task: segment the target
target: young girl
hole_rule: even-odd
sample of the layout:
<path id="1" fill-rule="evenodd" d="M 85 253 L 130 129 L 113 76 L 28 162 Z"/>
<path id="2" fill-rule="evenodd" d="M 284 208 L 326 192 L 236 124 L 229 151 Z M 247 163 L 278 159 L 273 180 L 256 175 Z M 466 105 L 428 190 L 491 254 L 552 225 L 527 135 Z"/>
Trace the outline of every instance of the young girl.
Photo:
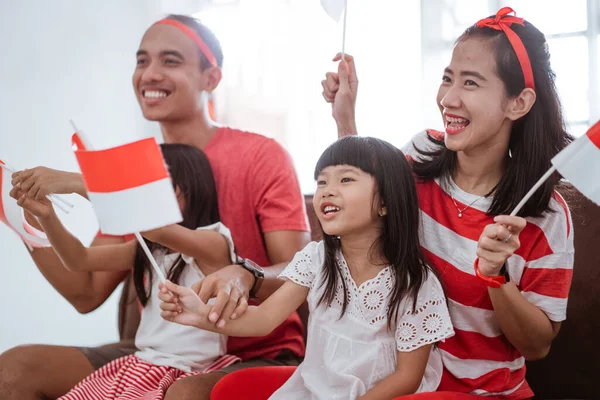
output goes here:
<path id="1" fill-rule="evenodd" d="M 225 355 L 226 336 L 220 334 L 171 324 L 160 318 L 159 303 L 155 296 L 159 280 L 137 241 L 133 240 L 122 244 L 86 248 L 63 227 L 47 200 L 36 201 L 26 195 L 16 185 L 11 194 L 24 209 L 36 216 L 66 268 L 72 271 L 128 271 L 133 268 L 135 286 L 143 309 L 135 341 L 139 352 L 115 360 L 86 378 L 61 399 L 117 399 L 127 398 L 162 399 L 171 384 L 182 377 L 213 371 L 236 362 L 236 357 Z M 228 229 L 220 223 L 215 186 L 210 165 L 204 154 L 197 148 L 179 144 L 163 144 L 161 148 L 170 173 L 183 215 L 182 223 L 142 233 L 163 273 L 171 280 L 190 287 L 213 271 L 235 261 L 234 247 Z"/>
<path id="2" fill-rule="evenodd" d="M 566 131 L 545 37 L 534 25 L 512 15 L 513 9 L 503 8 L 494 16 L 483 19 L 466 30 L 456 42 L 451 59 L 442 76 L 437 101 L 444 122 L 445 132 L 428 131 L 418 135 L 404 150 L 412 155 L 424 228 L 422 244 L 428 261 L 439 273 L 447 293 L 456 335 L 440 346 L 444 368 L 440 390 L 511 399 L 531 398 L 534 394 L 526 380 L 525 361 L 546 357 L 565 317 L 574 259 L 573 228 L 567 203 L 555 190 L 560 177 L 556 174 L 546 181 L 515 218 L 508 216 L 533 185 L 550 167 L 552 158 L 571 141 Z M 326 99 L 334 102 L 335 115 L 344 117 L 338 123 L 340 132 L 355 133 L 353 115 L 356 87 L 348 83 L 357 81 L 354 70 L 350 68 L 350 79 L 344 74 L 329 74 L 323 86 Z"/>
<path id="3" fill-rule="evenodd" d="M 418 241 L 419 217 L 415 185 L 409 165 L 398 149 L 383 141 L 372 138 L 349 137 L 330 146 L 320 158 L 315 170 L 317 189 L 314 198 L 314 207 L 324 233 L 324 241 L 314 242 L 298 253 L 281 275 L 287 282 L 258 307 L 251 307 L 240 317 L 216 328 L 207 318 L 210 307 L 203 303 L 193 290 L 168 282 L 159 295 L 164 319 L 235 336 L 259 336 L 268 334 L 307 299 L 310 310 L 306 358 L 293 375 L 271 398 L 276 399 L 385 399 L 404 394 L 435 390 L 441 378 L 441 360 L 435 344 L 453 335 L 442 286 L 425 262 Z M 264 398 L 261 394 L 254 392 L 245 398 Z"/>

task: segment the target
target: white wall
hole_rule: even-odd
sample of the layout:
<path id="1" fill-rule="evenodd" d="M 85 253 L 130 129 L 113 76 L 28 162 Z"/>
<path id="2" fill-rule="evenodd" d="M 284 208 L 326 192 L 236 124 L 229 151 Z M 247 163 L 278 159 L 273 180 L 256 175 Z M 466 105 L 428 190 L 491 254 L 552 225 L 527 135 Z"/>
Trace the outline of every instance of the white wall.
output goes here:
<path id="1" fill-rule="evenodd" d="M 0 55 L 0 86 L 3 94 L 0 98 L 0 158 L 17 167 L 29 167 L 40 165 L 69 170 L 78 169 L 70 148 L 71 129 L 68 120 L 72 117 L 89 136 L 95 147 L 119 143 L 156 132 L 156 127 L 143 120 L 132 90 L 130 80 L 135 64 L 135 52 L 144 31 L 158 16 L 158 2 L 153 0 L 113 0 L 91 1 L 65 0 L 0 0 Z M 0 223 L 0 268 L 2 287 L 0 298 L 2 325 L 0 332 L 0 352 L 19 344 L 34 343 L 93 345 L 117 340 L 117 309 L 118 293 L 114 294 L 103 307 L 89 315 L 81 316 L 45 281 L 31 260 L 25 247 L 9 229 Z"/>

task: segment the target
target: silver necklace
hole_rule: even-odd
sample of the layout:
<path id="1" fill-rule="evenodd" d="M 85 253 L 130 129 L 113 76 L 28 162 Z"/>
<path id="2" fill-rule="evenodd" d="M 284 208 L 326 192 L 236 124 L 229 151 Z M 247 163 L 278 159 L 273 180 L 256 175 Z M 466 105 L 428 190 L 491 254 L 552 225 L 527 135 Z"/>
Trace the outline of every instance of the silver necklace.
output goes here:
<path id="1" fill-rule="evenodd" d="M 458 217 L 461 218 L 462 218 L 463 214 L 463 212 L 467 210 L 470 207 L 476 202 L 484 196 L 482 196 L 478 197 L 464 208 L 461 210 L 458 206 L 453 196 L 451 196 L 452 201 L 458 212 Z"/>

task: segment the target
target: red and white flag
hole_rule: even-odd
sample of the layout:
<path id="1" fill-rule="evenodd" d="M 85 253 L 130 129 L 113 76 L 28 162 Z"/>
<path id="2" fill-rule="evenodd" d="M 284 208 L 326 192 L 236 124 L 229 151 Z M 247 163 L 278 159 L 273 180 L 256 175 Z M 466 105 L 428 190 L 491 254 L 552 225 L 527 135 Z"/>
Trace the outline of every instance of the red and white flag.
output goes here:
<path id="1" fill-rule="evenodd" d="M 0 199 L 0 220 L 18 235 L 26 243 L 32 247 L 49 247 L 50 243 L 44 234 L 30 226 L 25 220 L 23 210 L 9 194 L 12 188 L 11 182 L 13 170 L 0 159 L 0 167 L 1 171 L 0 178 L 0 186 L 1 190 Z"/>
<path id="2" fill-rule="evenodd" d="M 570 181 L 579 191 L 596 204 L 600 206 L 600 121 L 588 130 L 586 134 L 577 139 L 553 158 L 552 163 L 564 178 Z"/>
<path id="3" fill-rule="evenodd" d="M 120 146 L 102 150 L 87 149 L 77 133 L 73 135 L 72 142 L 87 190 L 89 199 L 94 207 L 102 233 L 113 235 L 125 235 L 154 229 L 183 221 L 181 211 L 160 148 L 153 137 Z"/>

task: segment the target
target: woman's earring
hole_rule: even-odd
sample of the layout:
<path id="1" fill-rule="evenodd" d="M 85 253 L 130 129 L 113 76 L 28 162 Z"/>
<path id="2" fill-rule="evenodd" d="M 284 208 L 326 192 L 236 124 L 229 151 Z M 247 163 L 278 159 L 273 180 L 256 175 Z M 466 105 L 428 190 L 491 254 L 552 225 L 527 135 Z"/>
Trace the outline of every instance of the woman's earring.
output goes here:
<path id="1" fill-rule="evenodd" d="M 382 208 L 378 213 L 379 217 L 382 217 L 386 215 L 387 214 L 387 210 L 386 207 L 382 207 Z"/>

